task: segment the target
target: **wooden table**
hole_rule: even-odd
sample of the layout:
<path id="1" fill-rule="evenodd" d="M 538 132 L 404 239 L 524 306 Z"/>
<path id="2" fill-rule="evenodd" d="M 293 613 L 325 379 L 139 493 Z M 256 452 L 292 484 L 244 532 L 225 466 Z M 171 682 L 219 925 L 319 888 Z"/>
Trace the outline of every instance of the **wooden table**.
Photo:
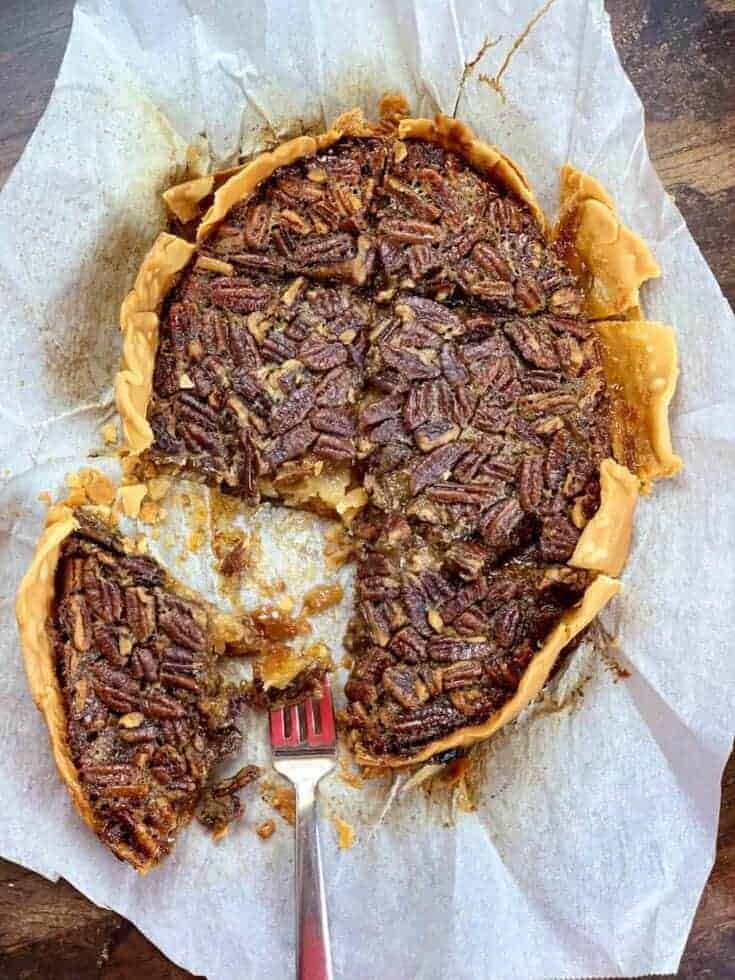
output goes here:
<path id="1" fill-rule="evenodd" d="M 676 201 L 731 303 L 735 298 L 735 83 L 735 0 L 607 0 L 615 36 L 624 63 L 646 106 L 648 143 L 659 174 Z M 173 965 L 132 926 L 115 913 L 96 907 L 63 881 L 55 885 L 19 867 L 0 860 L 0 977 L 28 980 L 129 980 L 143 976 L 150 980 L 191 977 Z M 69 32 L 73 0 L 0 0 L 0 185 L 4 182 L 32 132 L 50 95 Z M 723 779 L 723 797 L 716 864 L 704 893 L 678 977 L 723 980 L 735 977 L 735 763 L 732 758 Z"/>

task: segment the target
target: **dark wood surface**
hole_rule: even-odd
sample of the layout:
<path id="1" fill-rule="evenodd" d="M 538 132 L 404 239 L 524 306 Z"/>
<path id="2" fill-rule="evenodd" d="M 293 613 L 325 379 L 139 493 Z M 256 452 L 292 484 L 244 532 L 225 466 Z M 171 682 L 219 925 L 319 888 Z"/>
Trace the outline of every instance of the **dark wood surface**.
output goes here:
<path id="1" fill-rule="evenodd" d="M 735 296 L 735 0 L 606 0 L 616 40 L 625 65 L 646 106 L 648 146 L 660 176 L 678 204 L 731 304 Z M 15 865 L 0 861 L 0 976 L 6 980 L 138 980 L 180 980 L 192 975 L 174 966 L 132 926 L 113 912 L 96 907 L 63 881 L 55 885 Z M 0 0 L 0 187 L 6 179 L 31 134 L 50 96 L 70 28 L 73 0 Z M 717 860 L 699 908 L 678 976 L 687 980 L 728 980 L 735 977 L 735 763 L 732 758 L 724 776 Z"/>

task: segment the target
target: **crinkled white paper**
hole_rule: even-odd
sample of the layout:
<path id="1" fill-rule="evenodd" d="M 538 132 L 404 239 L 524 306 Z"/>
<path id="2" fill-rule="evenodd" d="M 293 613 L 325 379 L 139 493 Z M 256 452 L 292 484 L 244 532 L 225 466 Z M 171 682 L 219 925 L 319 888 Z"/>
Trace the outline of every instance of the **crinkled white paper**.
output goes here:
<path id="1" fill-rule="evenodd" d="M 673 411 L 675 444 L 685 461 L 684 471 L 640 504 L 625 592 L 603 616 L 631 676 L 621 680 L 592 649 L 581 650 L 544 699 L 482 751 L 478 809 L 452 822 L 446 805 L 399 792 L 382 820 L 388 789 L 384 780 L 357 791 L 335 778 L 324 785 L 322 827 L 336 975 L 340 978 L 517 978 L 615 976 L 675 971 L 714 852 L 721 772 L 732 739 L 735 443 L 735 335 L 733 314 L 646 156 L 641 105 L 618 61 L 600 0 L 556 0 L 536 22 L 501 76 L 504 99 L 478 76 L 495 76 L 542 0 L 358 1 L 81 0 L 51 104 L 0 198 L 1 353 L 0 684 L 0 854 L 50 877 L 62 875 L 93 900 L 131 918 L 172 960 L 208 978 L 283 978 L 291 973 L 293 840 L 286 823 L 264 844 L 252 830 L 270 812 L 257 800 L 217 847 L 194 825 L 184 834 L 172 856 L 144 880 L 110 856 L 78 819 L 54 769 L 43 723 L 28 694 L 13 620 L 12 598 L 42 524 L 41 490 L 59 490 L 65 472 L 79 467 L 111 412 L 110 387 L 118 356 L 117 309 L 142 256 L 165 219 L 158 195 L 181 169 L 187 144 L 206 132 L 218 163 L 360 104 L 371 113 L 387 88 L 405 92 L 415 113 L 453 112 L 523 165 L 549 213 L 555 209 L 558 169 L 568 158 L 610 188 L 625 220 L 651 244 L 665 276 L 644 291 L 648 316 L 677 326 L 683 372 Z M 265 511 L 258 518 L 271 562 L 263 574 L 284 578 L 293 590 L 323 580 L 319 523 Z M 182 578 L 218 599 L 205 550 L 177 565 L 182 537 L 173 517 L 154 548 Z M 267 761 L 263 718 L 249 718 L 244 759 Z M 345 608 L 314 623 L 339 660 Z M 339 852 L 328 813 L 345 815 L 358 831 L 355 848 Z M 463 89 L 458 80 L 486 39 L 491 42 Z M 349 592 L 349 569 L 339 574 Z"/>

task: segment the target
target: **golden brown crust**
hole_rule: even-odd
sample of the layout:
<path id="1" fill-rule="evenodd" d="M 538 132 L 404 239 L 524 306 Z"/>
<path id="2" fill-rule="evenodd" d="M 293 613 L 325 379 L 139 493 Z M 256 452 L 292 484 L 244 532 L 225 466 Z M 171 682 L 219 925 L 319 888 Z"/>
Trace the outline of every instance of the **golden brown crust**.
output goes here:
<path id="1" fill-rule="evenodd" d="M 425 761 L 435 755 L 459 747 L 468 747 L 487 738 L 513 719 L 538 696 L 546 682 L 561 650 L 590 623 L 604 606 L 621 588 L 620 582 L 601 574 L 587 589 L 580 604 L 565 613 L 540 650 L 536 653 L 524 674 L 515 695 L 498 711 L 482 724 L 459 729 L 447 736 L 427 744 L 421 751 L 410 757 L 398 757 L 388 756 L 374 757 L 359 747 L 356 752 L 357 761 L 362 765 L 398 767 L 411 766 Z"/>
<path id="2" fill-rule="evenodd" d="M 214 190 L 215 176 L 211 174 L 192 179 L 173 186 L 163 193 L 163 199 L 169 209 L 181 223 L 185 224 L 193 220 L 198 216 L 200 203 Z"/>
<path id="3" fill-rule="evenodd" d="M 340 139 L 343 134 L 342 130 L 334 128 L 316 137 L 303 136 L 290 140 L 280 145 L 273 150 L 260 154 L 221 186 L 215 193 L 212 205 L 204 215 L 197 232 L 197 241 L 201 242 L 208 237 L 234 206 L 251 195 L 261 183 L 273 174 L 278 168 L 292 164 L 298 160 L 315 154 Z"/>
<path id="4" fill-rule="evenodd" d="M 561 195 L 559 215 L 551 239 L 559 243 L 561 256 L 583 284 L 586 297 L 585 315 L 592 319 L 616 316 L 629 317 L 640 316 L 639 289 L 646 280 L 660 276 L 661 271 L 646 244 L 619 220 L 612 198 L 597 180 L 567 163 L 561 170 Z"/>
<path id="5" fill-rule="evenodd" d="M 66 727 L 66 710 L 56 671 L 55 653 L 47 628 L 47 621 L 51 615 L 55 588 L 55 575 L 61 547 L 64 541 L 78 526 L 71 509 L 59 504 L 48 513 L 45 529 L 39 540 L 30 566 L 22 580 L 17 594 L 15 609 L 27 677 L 32 695 L 47 724 L 54 758 L 59 772 L 82 818 L 92 829 L 96 831 L 95 817 L 81 784 L 69 750 Z"/>
<path id="6" fill-rule="evenodd" d="M 672 450 L 668 411 L 678 377 L 678 357 L 674 331 L 670 326 L 648 321 L 605 321 L 594 326 L 601 343 L 605 373 L 612 400 L 613 423 L 612 434 L 613 451 L 616 459 L 637 474 L 646 489 L 652 481 L 675 474 L 682 467 L 682 461 Z"/>
<path id="7" fill-rule="evenodd" d="M 639 481 L 631 472 L 611 459 L 606 459 L 601 463 L 600 474 L 601 497 L 599 509 L 585 527 L 577 543 L 569 564 L 575 567 L 587 569 L 615 576 L 620 574 L 626 562 L 630 548 L 634 513 L 639 491 Z"/>
<path id="8" fill-rule="evenodd" d="M 522 169 L 511 159 L 496 148 L 478 139 L 467 125 L 447 116 L 439 114 L 433 120 L 422 118 L 409 118 L 401 120 L 398 126 L 398 138 L 420 138 L 439 145 L 462 156 L 478 171 L 498 181 L 528 205 L 542 229 L 546 226 L 545 217 L 539 206 Z"/>
<path id="9" fill-rule="evenodd" d="M 127 448 L 132 455 L 138 455 L 153 443 L 153 434 L 146 416 L 152 390 L 152 381 L 158 342 L 159 311 L 164 299 L 181 271 L 189 262 L 195 251 L 195 246 L 173 235 L 161 233 L 142 263 L 134 287 L 123 303 L 120 316 L 122 336 L 122 366 L 115 379 L 115 399 L 126 437 Z"/>

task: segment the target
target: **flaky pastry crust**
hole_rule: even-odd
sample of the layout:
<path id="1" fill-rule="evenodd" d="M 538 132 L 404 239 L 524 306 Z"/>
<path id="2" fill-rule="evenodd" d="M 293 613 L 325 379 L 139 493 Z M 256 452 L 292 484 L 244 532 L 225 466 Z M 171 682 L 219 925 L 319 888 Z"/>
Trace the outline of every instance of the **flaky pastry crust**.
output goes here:
<path id="1" fill-rule="evenodd" d="M 567 163 L 561 170 L 561 195 L 559 215 L 551 237 L 559 243 L 562 257 L 583 284 L 586 296 L 585 314 L 591 319 L 619 316 L 640 317 L 639 290 L 644 281 L 661 275 L 661 271 L 646 244 L 634 233 L 620 222 L 612 198 L 597 180 Z"/>
<path id="2" fill-rule="evenodd" d="M 49 511 L 45 528 L 37 545 L 31 565 L 22 580 L 17 594 L 15 609 L 25 667 L 32 696 L 47 725 L 53 754 L 58 770 L 82 818 L 91 829 L 96 829 L 95 817 L 81 784 L 68 746 L 66 710 L 56 671 L 55 653 L 46 625 L 51 616 L 55 587 L 55 575 L 62 543 L 79 526 L 70 508 L 60 505 Z"/>
<path id="3" fill-rule="evenodd" d="M 601 574 L 587 588 L 580 604 L 564 614 L 541 648 L 534 656 L 522 677 L 515 695 L 484 723 L 456 730 L 447 736 L 429 743 L 422 748 L 420 752 L 408 757 L 388 756 L 374 757 L 359 746 L 356 753 L 357 760 L 361 765 L 399 767 L 411 766 L 425 761 L 436 755 L 451 749 L 468 747 L 487 738 L 516 717 L 538 696 L 546 682 L 561 651 L 591 622 L 610 599 L 621 590 L 621 582 Z"/>
<path id="4" fill-rule="evenodd" d="M 619 575 L 625 566 L 630 548 L 634 513 L 639 491 L 639 480 L 626 468 L 609 458 L 601 463 L 600 474 L 601 500 L 598 510 L 585 527 L 569 561 L 570 565 L 615 576 Z"/>
<path id="5" fill-rule="evenodd" d="M 153 434 L 146 416 L 152 392 L 152 381 L 158 342 L 159 312 L 161 305 L 177 276 L 194 255 L 195 247 L 181 238 L 162 232 L 145 258 L 138 273 L 134 287 L 123 302 L 120 315 L 122 338 L 122 366 L 115 379 L 115 398 L 130 454 L 136 455 L 148 448 L 153 442 Z"/>
<path id="6" fill-rule="evenodd" d="M 594 325 L 601 342 L 605 374 L 611 394 L 613 415 L 612 440 L 614 456 L 638 475 L 646 491 L 654 480 L 674 475 L 682 467 L 682 461 L 672 450 L 668 411 L 678 378 L 678 357 L 674 331 L 670 326 L 648 321 L 605 321 Z"/>
<path id="7" fill-rule="evenodd" d="M 182 183 L 173 186 L 163 193 L 163 199 L 169 209 L 181 223 L 185 224 L 193 220 L 198 216 L 200 203 L 211 194 L 214 188 L 215 180 L 214 175 L 210 174 L 188 180 Z"/>

